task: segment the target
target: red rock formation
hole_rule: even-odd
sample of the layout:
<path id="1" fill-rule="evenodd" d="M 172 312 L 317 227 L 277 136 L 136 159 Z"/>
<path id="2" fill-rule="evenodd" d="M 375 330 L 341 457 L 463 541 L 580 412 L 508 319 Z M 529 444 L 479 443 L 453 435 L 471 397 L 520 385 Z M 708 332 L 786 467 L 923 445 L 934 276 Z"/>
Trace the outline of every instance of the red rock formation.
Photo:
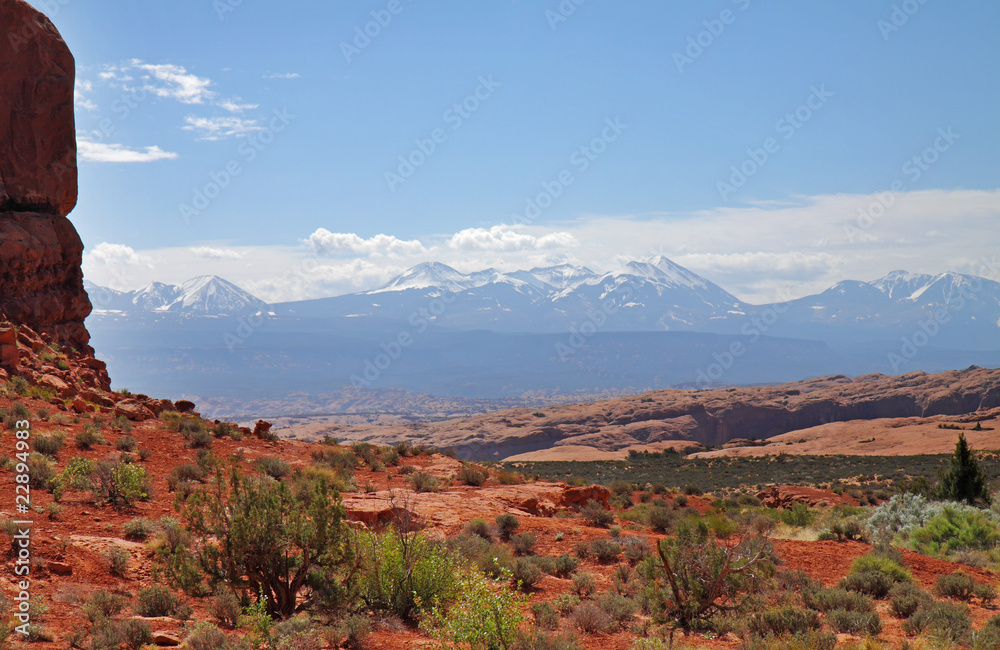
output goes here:
<path id="1" fill-rule="evenodd" d="M 74 106 L 75 63 L 71 53 L 50 20 L 22 0 L 0 0 L 0 24 L 4 25 L 5 34 L 0 43 L 0 163 L 0 318 L 31 327 L 49 340 L 84 353 L 92 353 L 84 321 L 92 308 L 84 289 L 81 267 L 83 245 L 73 225 L 65 218 L 77 201 L 77 181 Z"/>

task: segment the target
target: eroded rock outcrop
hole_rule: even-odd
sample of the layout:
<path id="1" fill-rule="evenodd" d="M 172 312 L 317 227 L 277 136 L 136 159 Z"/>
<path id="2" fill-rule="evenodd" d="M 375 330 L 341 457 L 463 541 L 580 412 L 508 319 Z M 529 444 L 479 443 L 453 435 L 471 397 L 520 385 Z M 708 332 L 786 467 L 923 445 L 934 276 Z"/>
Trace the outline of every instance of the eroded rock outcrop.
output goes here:
<path id="1" fill-rule="evenodd" d="M 51 21 L 22 0 L 0 0 L 0 22 L 6 30 L 0 41 L 0 163 L 0 319 L 26 325 L 50 340 L 84 354 L 92 353 L 84 320 L 92 309 L 84 288 L 81 268 L 83 245 L 73 225 L 66 217 L 77 202 L 77 180 L 74 105 L 75 62 L 71 53 Z"/>

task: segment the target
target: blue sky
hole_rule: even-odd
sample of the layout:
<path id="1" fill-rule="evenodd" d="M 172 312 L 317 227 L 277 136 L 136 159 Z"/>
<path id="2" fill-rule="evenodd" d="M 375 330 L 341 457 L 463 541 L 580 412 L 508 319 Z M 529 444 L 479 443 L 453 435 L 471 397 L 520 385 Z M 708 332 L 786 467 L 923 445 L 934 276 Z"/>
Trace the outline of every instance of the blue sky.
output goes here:
<path id="1" fill-rule="evenodd" d="M 806 2 L 748 0 L 699 2 L 573 0 L 306 2 L 39 0 L 77 55 L 81 201 L 72 216 L 88 249 L 84 272 L 97 283 L 132 289 L 152 279 L 177 282 L 202 273 L 220 274 L 271 300 L 312 297 L 369 288 L 414 263 L 434 258 L 467 272 L 490 265 L 505 270 L 566 261 L 608 271 L 623 259 L 665 254 L 746 299 L 761 301 L 809 293 L 847 277 L 870 280 L 892 270 L 979 272 L 1000 241 L 997 153 L 1000 149 L 1000 45 L 995 37 L 1000 5 L 982 0 L 947 6 L 942 0 Z"/>

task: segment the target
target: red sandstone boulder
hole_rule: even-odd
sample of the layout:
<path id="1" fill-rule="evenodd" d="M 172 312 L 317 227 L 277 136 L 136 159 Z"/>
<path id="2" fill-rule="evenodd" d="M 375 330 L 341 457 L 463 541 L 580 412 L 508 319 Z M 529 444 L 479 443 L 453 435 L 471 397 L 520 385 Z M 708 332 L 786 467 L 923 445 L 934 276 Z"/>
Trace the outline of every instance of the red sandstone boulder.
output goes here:
<path id="1" fill-rule="evenodd" d="M 123 416 L 132 421 L 142 421 L 155 418 L 154 413 L 141 402 L 134 399 L 127 399 L 119 402 L 114 406 L 114 412 L 116 416 Z"/>
<path id="2" fill-rule="evenodd" d="M 23 0 L 0 0 L 0 22 L 4 27 L 4 36 L 0 41 L 0 129 L 0 211 L 35 211 L 65 217 L 77 202 L 76 140 L 74 108 L 75 62 L 70 51 L 51 21 Z"/>
<path id="3" fill-rule="evenodd" d="M 559 505 L 562 507 L 580 507 L 592 500 L 596 501 L 602 505 L 605 509 L 609 509 L 609 504 L 610 492 L 608 488 L 600 485 L 593 485 L 581 487 L 572 487 L 566 488 L 561 497 Z"/>

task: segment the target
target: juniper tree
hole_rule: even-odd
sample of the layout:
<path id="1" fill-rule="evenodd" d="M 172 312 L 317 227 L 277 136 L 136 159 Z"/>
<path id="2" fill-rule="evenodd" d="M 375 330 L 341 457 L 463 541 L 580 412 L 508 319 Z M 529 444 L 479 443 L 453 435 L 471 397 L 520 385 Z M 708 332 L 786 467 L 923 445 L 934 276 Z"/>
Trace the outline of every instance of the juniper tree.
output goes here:
<path id="1" fill-rule="evenodd" d="M 965 438 L 964 433 L 960 433 L 947 471 L 942 478 L 939 487 L 941 498 L 957 501 L 964 501 L 972 505 L 979 503 L 989 504 L 991 499 L 985 475 L 980 467 Z"/>

